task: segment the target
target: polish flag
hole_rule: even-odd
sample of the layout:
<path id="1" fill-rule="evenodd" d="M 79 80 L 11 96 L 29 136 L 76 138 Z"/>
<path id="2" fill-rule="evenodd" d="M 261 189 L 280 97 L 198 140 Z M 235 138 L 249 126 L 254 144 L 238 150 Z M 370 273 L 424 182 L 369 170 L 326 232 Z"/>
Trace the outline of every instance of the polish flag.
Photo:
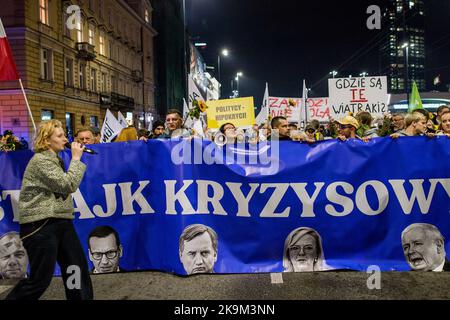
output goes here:
<path id="1" fill-rule="evenodd" d="M 0 18 L 0 81 L 18 80 L 19 77 L 10 46 L 8 42 L 4 28 Z"/>

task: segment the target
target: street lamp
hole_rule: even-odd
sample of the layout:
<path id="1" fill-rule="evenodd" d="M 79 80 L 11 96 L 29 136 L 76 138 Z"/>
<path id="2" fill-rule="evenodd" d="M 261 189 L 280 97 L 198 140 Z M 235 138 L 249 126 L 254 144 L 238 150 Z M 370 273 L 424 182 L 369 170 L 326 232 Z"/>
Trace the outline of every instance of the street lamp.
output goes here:
<path id="1" fill-rule="evenodd" d="M 367 72 L 363 72 L 359 74 L 360 77 L 364 77 L 368 76 L 368 73 Z"/>
<path id="2" fill-rule="evenodd" d="M 236 89 L 237 93 L 237 97 L 239 97 L 239 78 L 243 76 L 243 73 L 242 72 L 238 72 L 236 75 L 236 78 L 235 79 L 237 83 L 237 87 Z"/>
<path id="3" fill-rule="evenodd" d="M 218 69 L 218 80 L 219 84 L 221 84 L 221 55 L 224 55 L 222 56 L 227 57 L 229 55 L 229 51 L 227 49 L 223 49 L 218 56 L 218 63 L 217 61 Z M 219 99 L 221 95 L 220 90 L 220 85 L 219 87 Z"/>
<path id="4" fill-rule="evenodd" d="M 413 47 L 413 44 L 408 44 L 410 43 L 406 42 L 400 47 L 403 49 L 405 49 L 405 70 L 404 77 L 405 87 L 405 91 L 407 98 L 408 108 L 410 103 L 409 92 L 409 47 Z"/>
<path id="5" fill-rule="evenodd" d="M 335 77 L 338 73 L 337 71 L 333 70 L 330 72 L 329 71 L 330 76 L 331 74 L 334 79 Z"/>

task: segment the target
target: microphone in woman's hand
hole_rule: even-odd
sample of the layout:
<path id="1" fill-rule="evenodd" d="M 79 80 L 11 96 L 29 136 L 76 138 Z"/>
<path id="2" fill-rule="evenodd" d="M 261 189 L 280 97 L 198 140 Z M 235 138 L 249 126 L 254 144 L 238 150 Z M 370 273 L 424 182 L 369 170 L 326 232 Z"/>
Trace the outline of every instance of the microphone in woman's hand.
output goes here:
<path id="1" fill-rule="evenodd" d="M 99 153 L 91 149 L 89 149 L 85 147 L 83 151 L 86 153 L 93 154 L 97 154 Z M 68 141 L 65 145 L 66 148 L 71 149 L 71 145 Z"/>

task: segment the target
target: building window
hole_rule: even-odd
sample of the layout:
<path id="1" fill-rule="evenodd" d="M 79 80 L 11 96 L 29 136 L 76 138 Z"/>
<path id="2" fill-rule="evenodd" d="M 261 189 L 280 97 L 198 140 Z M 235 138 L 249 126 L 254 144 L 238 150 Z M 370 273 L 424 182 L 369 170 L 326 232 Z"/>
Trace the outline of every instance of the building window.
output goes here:
<path id="1" fill-rule="evenodd" d="M 107 88 L 106 84 L 107 85 L 106 81 L 107 77 L 106 73 L 102 72 L 101 75 L 101 91 L 103 92 L 107 92 Z"/>
<path id="2" fill-rule="evenodd" d="M 48 4 L 48 0 L 39 0 L 39 6 L 40 18 L 40 22 L 44 24 L 49 25 L 48 13 L 49 9 Z"/>
<path id="3" fill-rule="evenodd" d="M 149 12 L 147 8 L 146 7 L 144 17 L 146 22 L 149 23 Z"/>
<path id="4" fill-rule="evenodd" d="M 94 42 L 95 32 L 94 27 L 93 25 L 89 25 L 88 36 L 88 40 L 89 44 L 93 45 L 95 44 Z"/>
<path id="5" fill-rule="evenodd" d="M 94 3 L 93 5 L 94 0 L 89 0 L 88 2 L 88 6 L 89 10 L 93 11 Z"/>
<path id="6" fill-rule="evenodd" d="M 66 132 L 69 139 L 73 138 L 75 123 L 74 118 L 75 120 L 75 115 L 72 113 L 67 113 L 65 114 L 66 124 Z"/>
<path id="7" fill-rule="evenodd" d="M 83 23 L 82 18 L 76 21 L 77 38 L 77 42 L 83 42 Z"/>
<path id="8" fill-rule="evenodd" d="M 86 87 L 86 82 L 85 84 L 86 78 L 86 66 L 80 63 L 79 66 L 79 87 L 84 90 Z"/>
<path id="9" fill-rule="evenodd" d="M 98 117 L 96 116 L 90 116 L 90 125 L 91 127 L 95 127 L 98 128 Z"/>
<path id="10" fill-rule="evenodd" d="M 112 61 L 113 59 L 113 42 L 110 38 L 109 43 L 109 57 Z"/>
<path id="11" fill-rule="evenodd" d="M 53 110 L 49 110 L 43 109 L 41 111 L 41 120 L 44 121 L 54 119 L 54 114 Z"/>
<path id="12" fill-rule="evenodd" d="M 127 112 L 126 115 L 126 119 L 128 124 L 131 125 L 133 124 L 133 113 L 131 112 Z"/>
<path id="13" fill-rule="evenodd" d="M 53 65 L 52 52 L 51 50 L 46 48 L 42 48 L 41 51 L 41 78 L 45 80 L 51 80 L 52 78 L 52 69 Z"/>
<path id="14" fill-rule="evenodd" d="M 65 61 L 65 85 L 68 86 L 73 86 L 73 60 L 68 58 L 66 58 Z"/>
<path id="15" fill-rule="evenodd" d="M 91 91 L 96 92 L 97 92 L 97 86 L 96 69 L 91 69 L 90 77 L 90 81 Z"/>
<path id="16" fill-rule="evenodd" d="M 100 31 L 99 38 L 99 51 L 100 55 L 105 55 L 105 39 L 104 32 L 102 31 Z"/>

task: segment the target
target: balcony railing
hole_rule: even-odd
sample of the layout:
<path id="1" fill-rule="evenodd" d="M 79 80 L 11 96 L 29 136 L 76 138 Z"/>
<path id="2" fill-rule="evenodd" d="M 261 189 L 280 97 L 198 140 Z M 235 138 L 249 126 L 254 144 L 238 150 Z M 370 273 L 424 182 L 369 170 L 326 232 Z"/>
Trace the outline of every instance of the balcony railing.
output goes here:
<path id="1" fill-rule="evenodd" d="M 104 94 L 100 94 L 100 104 L 105 107 L 109 108 L 109 107 L 114 110 L 124 109 L 125 110 L 134 110 L 135 106 L 133 98 L 127 96 L 121 95 L 115 92 L 111 92 L 111 94 L 110 95 Z"/>
<path id="2" fill-rule="evenodd" d="M 78 52 L 77 55 L 78 58 L 90 61 L 95 59 L 96 57 L 94 50 L 94 45 L 92 45 L 86 42 L 77 42 L 76 44 L 76 48 Z"/>

